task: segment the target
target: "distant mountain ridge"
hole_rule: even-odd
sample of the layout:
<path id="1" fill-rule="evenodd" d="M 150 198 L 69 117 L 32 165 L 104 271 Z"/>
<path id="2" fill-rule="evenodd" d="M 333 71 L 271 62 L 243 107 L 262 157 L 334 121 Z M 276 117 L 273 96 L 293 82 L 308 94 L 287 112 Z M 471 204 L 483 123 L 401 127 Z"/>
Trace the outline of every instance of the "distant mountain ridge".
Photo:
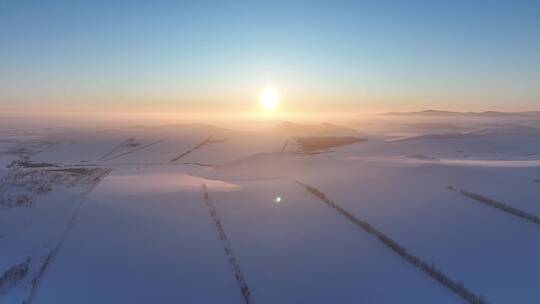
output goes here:
<path id="1" fill-rule="evenodd" d="M 459 112 L 439 110 L 422 110 L 424 111 L 408 112 L 389 112 L 382 114 L 389 116 L 430 116 L 434 117 L 445 116 L 475 117 L 512 117 L 516 116 L 523 117 L 540 117 L 540 111 L 507 112 L 492 111 L 474 112 Z"/>

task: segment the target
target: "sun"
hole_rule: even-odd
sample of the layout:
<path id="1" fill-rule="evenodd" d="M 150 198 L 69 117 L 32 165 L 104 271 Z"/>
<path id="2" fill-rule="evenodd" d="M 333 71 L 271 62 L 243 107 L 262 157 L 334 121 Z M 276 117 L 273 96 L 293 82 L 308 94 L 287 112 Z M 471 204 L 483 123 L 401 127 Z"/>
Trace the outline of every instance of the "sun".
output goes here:
<path id="1" fill-rule="evenodd" d="M 277 90 L 272 87 L 265 87 L 261 92 L 259 98 L 260 105 L 261 105 L 265 110 L 270 111 L 276 108 L 279 104 L 280 99 Z"/>

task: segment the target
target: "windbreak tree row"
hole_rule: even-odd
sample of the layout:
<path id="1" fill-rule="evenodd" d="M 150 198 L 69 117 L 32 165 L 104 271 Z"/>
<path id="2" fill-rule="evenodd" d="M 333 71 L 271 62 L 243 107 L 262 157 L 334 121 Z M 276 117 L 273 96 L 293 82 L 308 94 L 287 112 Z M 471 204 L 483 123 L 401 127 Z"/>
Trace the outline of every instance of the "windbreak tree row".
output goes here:
<path id="1" fill-rule="evenodd" d="M 478 194 L 471 192 L 463 190 L 457 189 L 451 186 L 448 186 L 448 189 L 459 193 L 466 197 L 470 198 L 478 202 L 500 210 L 528 221 L 538 225 L 540 225 L 540 217 L 533 214 L 513 207 L 509 205 Z"/>
<path id="2" fill-rule="evenodd" d="M 391 238 L 371 225 L 369 223 L 358 218 L 348 211 L 327 197 L 324 193 L 312 186 L 299 182 L 299 184 L 323 202 L 331 207 L 368 233 L 375 236 L 384 244 L 393 251 L 413 265 L 467 301 L 472 304 L 483 304 L 488 303 L 483 296 L 476 294 L 466 287 L 464 286 L 463 282 L 454 280 L 433 265 L 426 262 L 407 251 L 406 249 Z"/>
<path id="3" fill-rule="evenodd" d="M 251 293 L 240 267 L 239 263 L 233 251 L 220 220 L 216 209 L 212 201 L 209 196 L 206 184 L 202 185 L 204 196 L 204 202 L 208 209 L 212 219 L 216 227 L 219 237 L 223 244 L 224 250 L 228 261 L 232 267 L 235 273 L 235 278 L 237 282 L 240 287 L 240 290 L 246 304 L 251 304 Z"/>

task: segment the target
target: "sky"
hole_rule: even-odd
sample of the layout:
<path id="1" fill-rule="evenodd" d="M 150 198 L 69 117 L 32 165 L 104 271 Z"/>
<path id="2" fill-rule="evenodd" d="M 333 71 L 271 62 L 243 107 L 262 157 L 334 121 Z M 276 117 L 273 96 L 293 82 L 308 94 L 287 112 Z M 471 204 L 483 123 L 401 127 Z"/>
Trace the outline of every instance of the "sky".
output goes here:
<path id="1" fill-rule="evenodd" d="M 522 111 L 540 109 L 540 1 L 204 1 L 34 1 L 0 0 L 0 111 L 119 111 L 128 112 L 249 111 L 258 108 L 258 94 L 265 86 L 272 86 L 279 92 L 282 110 L 302 112 L 347 111 L 369 112 L 438 109 L 471 111 L 486 110 Z"/>

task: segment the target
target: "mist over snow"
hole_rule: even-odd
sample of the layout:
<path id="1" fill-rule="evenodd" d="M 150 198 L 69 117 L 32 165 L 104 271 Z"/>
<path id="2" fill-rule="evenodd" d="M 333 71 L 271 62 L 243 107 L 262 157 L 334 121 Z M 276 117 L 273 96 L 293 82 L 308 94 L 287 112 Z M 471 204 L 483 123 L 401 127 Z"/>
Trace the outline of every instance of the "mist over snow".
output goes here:
<path id="1" fill-rule="evenodd" d="M 160 124 L 142 119 L 133 124 L 76 124 L 70 117 L 50 123 L 34 121 L 5 120 L 0 125 L 0 303 L 282 303 L 532 303 L 540 301 L 537 283 L 540 248 L 540 117 L 533 115 L 460 114 L 424 112 L 314 121 L 270 120 L 209 123 L 205 121 L 176 121 Z"/>

